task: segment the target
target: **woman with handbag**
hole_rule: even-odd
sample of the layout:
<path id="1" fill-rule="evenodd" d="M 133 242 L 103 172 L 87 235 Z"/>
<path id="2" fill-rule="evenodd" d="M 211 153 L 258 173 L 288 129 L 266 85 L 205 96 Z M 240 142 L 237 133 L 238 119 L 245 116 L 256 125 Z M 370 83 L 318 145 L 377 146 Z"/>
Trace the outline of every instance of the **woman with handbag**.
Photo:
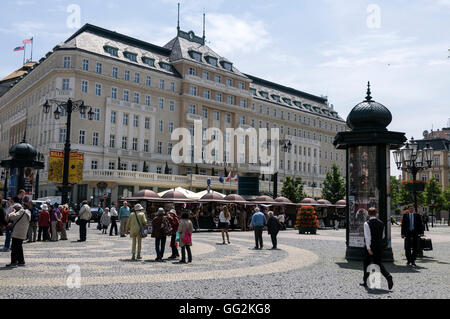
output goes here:
<path id="1" fill-rule="evenodd" d="M 180 240 L 180 245 L 182 253 L 182 259 L 178 262 L 181 263 L 186 263 L 186 251 L 187 249 L 188 257 L 188 263 L 192 262 L 192 255 L 190 246 L 192 246 L 192 241 L 193 225 L 189 218 L 189 214 L 187 213 L 183 213 L 181 217 L 180 223 L 178 227 L 178 231 Z"/>
<path id="2" fill-rule="evenodd" d="M 25 266 L 25 263 L 22 245 L 27 236 L 31 215 L 30 211 L 26 209 L 23 209 L 22 204 L 16 203 L 13 207 L 13 212 L 8 215 L 7 220 L 11 224 L 11 236 L 12 240 L 11 249 L 11 263 L 5 266 L 9 268 L 14 268 L 18 266 Z"/>
<path id="3" fill-rule="evenodd" d="M 142 238 L 147 236 L 147 222 L 146 215 L 144 209 L 139 203 L 134 206 L 134 212 L 130 214 L 130 217 L 127 222 L 126 227 L 126 234 L 129 234 L 132 239 L 132 256 L 131 260 L 134 261 L 142 259 L 141 254 Z M 137 244 L 137 258 L 136 255 L 136 242 Z"/>

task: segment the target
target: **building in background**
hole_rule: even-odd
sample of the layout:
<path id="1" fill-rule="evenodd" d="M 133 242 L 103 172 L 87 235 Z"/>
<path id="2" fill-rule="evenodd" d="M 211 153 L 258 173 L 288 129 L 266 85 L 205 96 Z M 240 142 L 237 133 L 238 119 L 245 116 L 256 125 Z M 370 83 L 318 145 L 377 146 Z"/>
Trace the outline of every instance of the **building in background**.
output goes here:
<path id="1" fill-rule="evenodd" d="M 279 153 L 280 164 L 279 177 L 282 182 L 286 176 L 299 176 L 307 183 L 306 192 L 318 196 L 327 172 L 336 162 L 345 176 L 345 152 L 334 149 L 332 142 L 336 133 L 347 129 L 346 123 L 328 102 L 327 97 L 320 97 L 274 83 L 240 72 L 232 62 L 214 52 L 205 43 L 205 37 L 199 37 L 192 32 L 178 31 L 175 38 L 162 47 L 91 25 L 87 24 L 63 43 L 59 44 L 36 64 L 26 69 L 10 83 L 0 99 L 0 158 L 7 158 L 9 148 L 23 137 L 26 130 L 27 140 L 46 156 L 46 169 L 41 176 L 40 197 L 58 194 L 55 185 L 47 180 L 49 150 L 63 150 L 65 138 L 65 117 L 58 121 L 53 118 L 53 110 L 44 115 L 42 106 L 47 99 L 82 100 L 95 112 L 93 122 L 76 112 L 72 117 L 71 149 L 84 153 L 83 183 L 74 188 L 71 200 L 75 203 L 85 199 L 114 201 L 142 189 L 160 191 L 179 186 L 203 191 L 209 178 L 213 190 L 228 192 L 236 192 L 237 182 L 220 183 L 219 175 L 224 173 L 224 165 L 216 163 L 192 165 L 174 164 L 171 159 L 172 148 L 177 141 L 170 140 L 173 129 L 183 127 L 193 131 L 194 120 L 201 121 L 204 129 L 214 127 L 224 132 L 229 128 L 279 128 L 281 139 L 291 141 L 291 151 Z M 245 153 L 235 156 L 244 156 L 245 164 L 225 164 L 227 171 L 236 174 L 260 171 L 258 165 L 248 165 L 249 152 L 255 147 L 254 141 L 248 141 Z M 260 192 L 271 192 L 273 188 L 270 176 L 261 176 Z M 234 162 L 225 151 L 224 158 L 227 163 Z"/>

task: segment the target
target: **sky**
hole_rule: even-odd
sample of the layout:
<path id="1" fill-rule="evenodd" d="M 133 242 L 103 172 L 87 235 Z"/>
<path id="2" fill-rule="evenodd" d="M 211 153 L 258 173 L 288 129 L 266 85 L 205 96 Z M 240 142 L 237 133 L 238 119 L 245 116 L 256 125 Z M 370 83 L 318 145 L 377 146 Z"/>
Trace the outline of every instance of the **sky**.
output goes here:
<path id="1" fill-rule="evenodd" d="M 12 52 L 26 38 L 34 37 L 33 60 L 38 60 L 59 43 L 64 41 L 86 22 L 159 45 L 164 45 L 176 36 L 177 2 L 181 3 L 181 29 L 202 35 L 202 13 L 206 13 L 206 42 L 214 51 L 230 60 L 240 71 L 320 96 L 326 96 L 344 120 L 355 105 L 365 99 L 367 82 L 371 81 L 372 97 L 392 111 L 393 121 L 388 128 L 393 131 L 405 132 L 407 137 L 421 138 L 424 130 L 441 129 L 450 125 L 450 0 L 294 0 L 151 0 L 130 2 L 91 0 L 87 1 L 61 0 L 3 0 L 0 15 L 0 79 L 23 65 L 23 52 Z"/>

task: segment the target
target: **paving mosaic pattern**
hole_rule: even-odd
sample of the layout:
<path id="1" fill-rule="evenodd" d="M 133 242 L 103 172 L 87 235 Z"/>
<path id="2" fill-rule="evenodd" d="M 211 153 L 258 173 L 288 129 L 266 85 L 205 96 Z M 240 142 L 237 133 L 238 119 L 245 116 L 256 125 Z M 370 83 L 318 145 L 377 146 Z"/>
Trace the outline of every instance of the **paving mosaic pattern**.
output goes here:
<path id="1" fill-rule="evenodd" d="M 279 250 L 270 250 L 270 237 L 264 232 L 265 246 L 263 250 L 253 250 L 254 241 L 252 232 L 230 232 L 231 245 L 222 245 L 220 232 L 194 233 L 193 264 L 175 264 L 167 259 L 164 263 L 155 263 L 154 239 L 149 238 L 143 239 L 143 261 L 131 262 L 131 242 L 130 238 L 110 237 L 92 228 L 88 229 L 88 241 L 84 243 L 73 242 L 77 239 L 78 227 L 74 225 L 69 232 L 69 240 L 52 243 L 38 242 L 24 245 L 27 266 L 13 269 L 0 268 L 0 298 L 180 298 L 181 291 L 190 298 L 376 298 L 450 298 L 450 228 L 440 226 L 427 233 L 433 239 L 434 251 L 425 252 L 425 257 L 417 261 L 418 268 L 407 268 L 398 226 L 393 228 L 392 234 L 395 263 L 386 265 L 394 278 L 394 289 L 390 292 L 382 290 L 368 292 L 359 285 L 362 276 L 361 263 L 345 261 L 345 230 L 322 230 L 316 235 L 300 235 L 294 231 L 284 231 L 279 234 Z M 75 267 L 80 271 L 80 288 L 72 286 Z M 0 253 L 0 266 L 9 263 L 9 253 Z M 165 257 L 170 255 L 167 242 Z M 383 281 L 383 289 L 388 285 Z"/>

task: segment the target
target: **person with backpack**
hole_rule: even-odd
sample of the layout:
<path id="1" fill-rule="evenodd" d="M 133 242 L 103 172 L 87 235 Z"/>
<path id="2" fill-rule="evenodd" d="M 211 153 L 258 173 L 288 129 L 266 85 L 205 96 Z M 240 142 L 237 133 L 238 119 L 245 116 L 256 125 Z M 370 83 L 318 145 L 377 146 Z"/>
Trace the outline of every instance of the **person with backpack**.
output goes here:
<path id="1" fill-rule="evenodd" d="M 27 239 L 27 243 L 36 242 L 37 232 L 39 217 L 39 211 L 31 201 L 30 200 L 27 204 L 31 215 L 30 224 L 28 230 Z"/>
<path id="2" fill-rule="evenodd" d="M 171 225 L 169 221 L 163 208 L 159 208 L 156 217 L 152 221 L 152 238 L 155 238 L 155 247 L 157 256 L 155 261 L 159 262 L 163 262 L 163 258 L 165 247 L 166 237 L 172 233 Z"/>
<path id="3" fill-rule="evenodd" d="M 170 246 L 171 246 L 172 251 L 172 255 L 168 258 L 171 259 L 175 259 L 179 257 L 179 255 L 176 242 L 177 232 L 179 225 L 179 220 L 176 213 L 175 209 L 171 209 L 168 214 L 168 218 L 171 224 L 172 229 Z"/>
<path id="4" fill-rule="evenodd" d="M 193 225 L 189 218 L 189 214 L 185 212 L 182 214 L 179 226 L 178 227 L 178 231 L 180 240 L 180 244 L 182 255 L 182 257 L 179 263 L 186 263 L 186 250 L 188 255 L 188 263 L 192 263 L 192 255 L 191 251 L 192 241 Z"/>
<path id="5" fill-rule="evenodd" d="M 50 222 L 50 215 L 48 211 L 48 205 L 46 204 L 42 204 L 41 208 L 42 208 L 41 212 L 39 214 L 38 224 L 39 226 L 38 237 L 37 241 L 41 241 L 42 237 L 44 242 L 50 240 L 49 232 Z"/>
<path id="6" fill-rule="evenodd" d="M 22 204 L 16 203 L 13 207 L 14 211 L 8 215 L 7 220 L 11 226 L 11 236 L 12 240 L 11 247 L 11 263 L 5 266 L 9 268 L 14 268 L 18 266 L 25 266 L 25 263 L 23 251 L 23 242 L 27 237 L 28 229 L 31 217 L 31 212 L 27 209 L 23 209 Z"/>
<path id="7" fill-rule="evenodd" d="M 277 249 L 277 235 L 280 230 L 281 226 L 280 222 L 279 221 L 274 215 L 273 211 L 269 211 L 268 213 L 269 217 L 267 224 L 268 233 L 271 237 L 272 245 L 273 245 L 272 249 Z"/>
<path id="8" fill-rule="evenodd" d="M 134 206 L 134 212 L 131 213 L 126 225 L 126 234 L 129 234 L 132 240 L 132 256 L 131 260 L 133 261 L 142 259 L 141 253 L 142 241 L 143 236 L 147 235 L 142 231 L 147 228 L 147 222 L 146 215 L 144 209 L 139 203 Z M 137 258 L 136 255 L 136 243 L 137 245 Z"/>
<path id="9" fill-rule="evenodd" d="M 84 200 L 82 204 L 82 208 L 80 210 L 78 218 L 76 222 L 77 225 L 79 225 L 80 238 L 77 242 L 85 242 L 86 240 L 86 234 L 87 232 L 86 227 L 87 223 L 91 220 L 92 216 L 91 209 L 89 205 L 88 204 L 87 200 Z"/>

